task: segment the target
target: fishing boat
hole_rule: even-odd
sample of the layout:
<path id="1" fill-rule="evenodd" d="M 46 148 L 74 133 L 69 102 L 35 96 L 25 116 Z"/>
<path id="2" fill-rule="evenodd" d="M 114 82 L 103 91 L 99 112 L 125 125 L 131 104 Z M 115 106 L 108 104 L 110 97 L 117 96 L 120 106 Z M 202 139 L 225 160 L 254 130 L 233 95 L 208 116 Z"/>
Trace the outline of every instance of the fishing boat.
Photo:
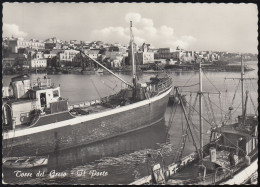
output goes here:
<path id="1" fill-rule="evenodd" d="M 158 184 L 181 185 L 186 185 L 190 184 L 195 185 L 218 185 L 227 184 L 231 185 L 236 184 L 253 184 L 257 182 L 258 174 L 258 118 L 257 114 L 246 114 L 247 109 L 248 91 L 246 93 L 246 97 L 244 101 L 244 81 L 248 78 L 244 78 L 243 63 L 242 56 L 241 59 L 241 78 L 237 78 L 241 80 L 242 106 L 242 114 L 238 116 L 237 122 L 233 123 L 226 121 L 221 124 L 213 126 L 210 131 L 210 139 L 208 144 L 203 145 L 203 134 L 202 105 L 201 96 L 203 92 L 202 89 L 202 84 L 201 63 L 200 66 L 200 88 L 198 93 L 200 100 L 199 104 L 200 138 L 199 146 L 196 145 L 196 141 L 194 141 L 194 136 L 191 130 L 191 122 L 183 103 L 181 95 L 178 88 L 176 87 L 176 91 L 179 96 L 180 101 L 187 124 L 186 130 L 183 131 L 184 133 L 181 138 L 179 150 L 178 150 L 174 157 L 174 162 L 167 167 L 163 165 L 163 161 L 152 166 L 151 171 L 151 175 L 142 178 L 135 181 L 131 184 L 139 185 L 144 184 Z M 192 138 L 196 151 L 191 153 L 184 157 L 182 155 L 188 132 L 189 132 Z M 229 110 L 232 110 L 231 106 Z"/>
<path id="2" fill-rule="evenodd" d="M 42 166 L 46 166 L 48 163 L 48 156 L 25 156 L 23 157 L 9 157 L 3 158 L 3 167 L 6 168 L 19 169 L 39 167 Z"/>
<path id="3" fill-rule="evenodd" d="M 14 95 L 3 99 L 2 111 L 2 126 L 3 130 L 2 134 L 3 156 L 10 156 L 43 155 L 44 154 L 82 145 L 86 145 L 124 134 L 153 125 L 164 119 L 164 115 L 172 88 L 172 79 L 166 74 L 153 77 L 147 82 L 140 83 L 137 81 L 135 61 L 133 57 L 136 50 L 133 45 L 134 39 L 132 32 L 132 21 L 130 26 L 131 38 L 130 42 L 132 58 L 132 70 L 133 82 L 129 83 L 107 68 L 81 51 L 84 57 L 91 60 L 104 69 L 109 72 L 115 77 L 127 85 L 116 94 L 90 101 L 87 101 L 77 105 L 70 106 L 67 99 L 62 98 L 61 93 L 60 86 L 55 86 L 47 75 L 32 82 L 27 74 L 12 78 L 9 90 Z"/>

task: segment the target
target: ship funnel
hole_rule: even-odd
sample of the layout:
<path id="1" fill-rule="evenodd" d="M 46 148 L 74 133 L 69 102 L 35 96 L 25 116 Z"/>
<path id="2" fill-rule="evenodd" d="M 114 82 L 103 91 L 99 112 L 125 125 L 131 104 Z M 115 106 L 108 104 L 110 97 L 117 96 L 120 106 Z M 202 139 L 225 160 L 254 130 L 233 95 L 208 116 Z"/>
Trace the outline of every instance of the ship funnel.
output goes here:
<path id="1" fill-rule="evenodd" d="M 13 93 L 15 97 L 16 98 L 18 99 L 23 98 L 27 98 L 28 96 L 28 90 L 31 88 L 30 83 L 31 83 L 30 80 L 29 75 L 25 74 L 25 75 L 18 76 L 11 79 L 11 84 L 13 88 Z"/>

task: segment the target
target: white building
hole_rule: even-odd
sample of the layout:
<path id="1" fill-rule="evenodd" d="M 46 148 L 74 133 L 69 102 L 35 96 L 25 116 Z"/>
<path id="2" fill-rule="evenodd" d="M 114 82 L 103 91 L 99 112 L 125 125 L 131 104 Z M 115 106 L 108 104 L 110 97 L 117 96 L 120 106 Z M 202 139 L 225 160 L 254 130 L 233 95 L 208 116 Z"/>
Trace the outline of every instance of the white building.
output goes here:
<path id="1" fill-rule="evenodd" d="M 23 38 L 19 38 L 17 39 L 13 39 L 8 41 L 9 48 L 10 46 L 13 53 L 17 53 L 19 48 L 26 48 L 37 49 L 35 50 L 39 49 L 43 49 L 45 48 L 45 44 L 43 42 L 35 40 L 29 40 L 31 41 L 25 40 Z"/>
<path id="2" fill-rule="evenodd" d="M 138 60 L 141 65 L 143 64 L 154 63 L 154 53 L 152 52 L 138 52 L 137 54 Z"/>
<path id="3" fill-rule="evenodd" d="M 111 67 L 121 67 L 122 64 L 123 56 L 118 56 L 113 60 L 111 62 Z"/>
<path id="4" fill-rule="evenodd" d="M 45 59 L 50 59 L 58 55 L 56 54 L 45 54 L 43 55 Z"/>
<path id="5" fill-rule="evenodd" d="M 38 52 L 32 51 L 32 52 L 29 59 L 27 60 L 29 60 L 29 64 L 31 68 L 46 68 L 47 66 L 47 59 L 44 58 L 44 56 L 43 52 Z"/>
<path id="6" fill-rule="evenodd" d="M 100 56 L 99 52 L 101 51 L 99 49 L 95 50 L 85 49 L 84 52 L 86 54 L 91 58 L 97 60 L 98 56 Z"/>
<path id="7" fill-rule="evenodd" d="M 60 57 L 60 61 L 68 61 L 72 62 L 74 57 L 79 53 L 79 51 L 71 49 L 67 50 L 64 50 L 64 52 L 59 54 L 61 55 L 58 57 Z"/>
<path id="8" fill-rule="evenodd" d="M 32 59 L 30 64 L 31 68 L 46 68 L 47 66 L 47 59 L 40 59 L 34 58 L 36 59 Z"/>

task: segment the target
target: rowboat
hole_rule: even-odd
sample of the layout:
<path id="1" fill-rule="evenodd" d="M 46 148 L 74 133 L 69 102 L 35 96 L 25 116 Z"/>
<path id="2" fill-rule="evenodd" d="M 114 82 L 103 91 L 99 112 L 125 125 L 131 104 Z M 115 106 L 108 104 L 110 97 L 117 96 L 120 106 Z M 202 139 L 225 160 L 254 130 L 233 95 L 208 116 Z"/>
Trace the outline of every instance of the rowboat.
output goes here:
<path id="1" fill-rule="evenodd" d="M 25 156 L 23 157 L 9 157 L 3 158 L 3 167 L 6 168 L 30 168 L 42 166 L 46 166 L 48 164 L 48 160 L 49 156 Z"/>

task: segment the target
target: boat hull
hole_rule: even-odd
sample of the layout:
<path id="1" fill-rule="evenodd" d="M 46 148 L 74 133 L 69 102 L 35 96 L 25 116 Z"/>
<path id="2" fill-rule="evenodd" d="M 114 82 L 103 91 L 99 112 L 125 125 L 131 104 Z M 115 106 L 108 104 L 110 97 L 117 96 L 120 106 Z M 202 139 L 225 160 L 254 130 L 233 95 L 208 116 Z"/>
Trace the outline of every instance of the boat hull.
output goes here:
<path id="1" fill-rule="evenodd" d="M 65 149 L 88 144 L 103 140 L 140 129 L 154 124 L 163 119 L 168 101 L 171 88 L 162 93 L 152 98 L 129 105 L 94 114 L 75 118 L 59 122 L 26 129 L 22 130 L 12 131 L 3 134 L 3 154 L 8 154 L 8 156 L 19 156 L 45 154 Z"/>
<path id="2" fill-rule="evenodd" d="M 48 164 L 48 157 L 42 157 L 38 158 L 36 157 L 34 158 L 33 159 L 33 160 L 26 162 L 26 157 L 23 161 L 25 162 L 16 162 L 15 159 L 9 158 L 11 159 L 7 158 L 5 159 L 8 159 L 3 162 L 3 167 L 5 168 L 18 169 L 31 168 L 45 166 Z M 16 158 L 19 159 L 19 158 L 20 157 Z M 29 156 L 28 159 L 30 158 Z M 15 158 L 14 156 L 13 158 Z"/>

